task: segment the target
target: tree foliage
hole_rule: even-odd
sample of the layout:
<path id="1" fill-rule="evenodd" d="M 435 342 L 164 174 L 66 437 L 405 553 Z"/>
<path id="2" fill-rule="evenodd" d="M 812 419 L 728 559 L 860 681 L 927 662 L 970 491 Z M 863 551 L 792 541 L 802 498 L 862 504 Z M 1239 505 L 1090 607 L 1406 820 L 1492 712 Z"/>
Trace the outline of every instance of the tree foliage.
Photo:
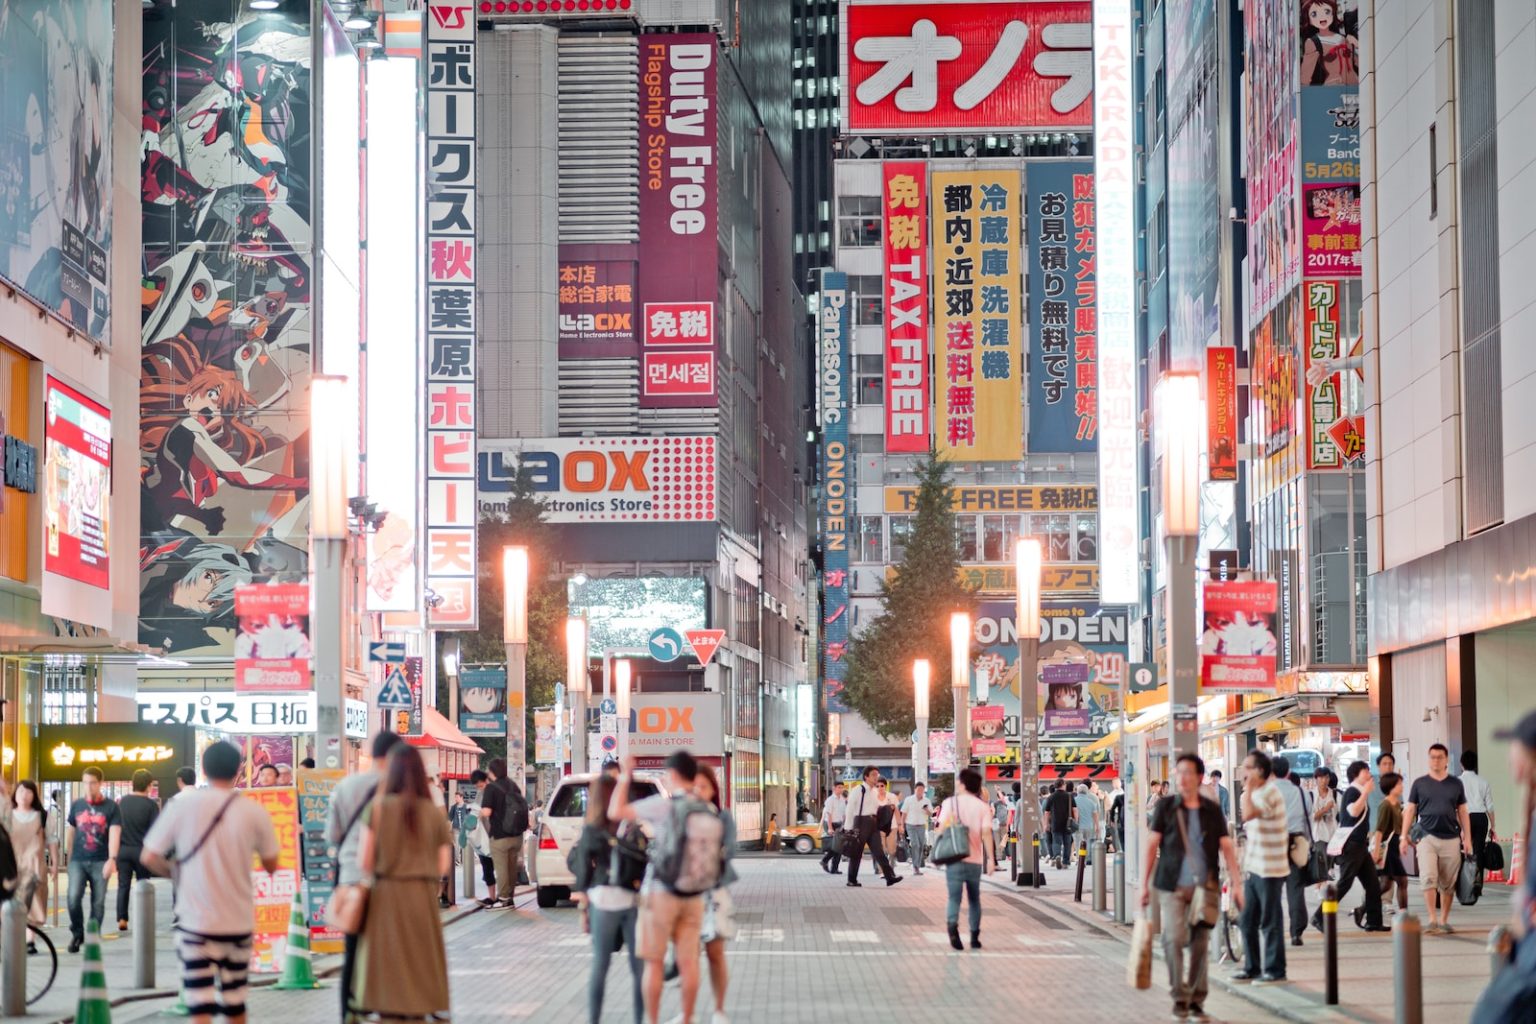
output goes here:
<path id="1" fill-rule="evenodd" d="M 553 705 L 555 686 L 564 680 L 564 625 L 568 610 L 565 579 L 551 575 L 557 561 L 555 528 L 545 521 L 544 511 L 527 472 L 520 470 L 509 496 L 508 511 L 503 518 L 483 519 L 479 525 L 479 630 L 460 634 L 462 664 L 505 664 L 505 646 L 502 627 L 504 600 L 502 561 L 504 547 L 520 545 L 529 549 L 528 640 L 525 714 L 530 758 L 534 731 L 531 709 Z M 490 757 L 505 756 L 504 737 L 478 737 L 477 741 Z M 446 692 L 442 692 L 438 707 L 447 707 Z M 447 687 L 445 675 L 439 672 L 440 688 Z"/>
<path id="2" fill-rule="evenodd" d="M 949 697 L 950 613 L 974 610 L 973 594 L 960 582 L 955 522 L 947 465 L 932 453 L 916 469 L 919 484 L 912 529 L 894 578 L 881 584 L 882 612 L 850 642 L 844 694 L 850 706 L 887 740 L 909 735 L 915 726 L 912 665 L 917 658 L 927 658 L 933 670 L 930 691 L 930 728 L 947 728 L 953 721 L 953 707 Z"/>

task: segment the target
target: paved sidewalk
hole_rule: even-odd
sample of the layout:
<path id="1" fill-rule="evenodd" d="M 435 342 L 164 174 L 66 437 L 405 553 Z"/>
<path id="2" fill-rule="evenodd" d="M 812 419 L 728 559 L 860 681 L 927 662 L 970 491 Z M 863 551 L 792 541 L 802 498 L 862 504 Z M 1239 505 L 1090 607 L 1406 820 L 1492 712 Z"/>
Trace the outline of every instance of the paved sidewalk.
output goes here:
<path id="1" fill-rule="evenodd" d="M 108 893 L 108 920 L 103 922 L 103 964 L 106 972 L 108 998 L 114 1003 L 113 1021 L 131 1020 L 149 1013 L 159 1014 L 174 1003 L 179 985 L 180 967 L 170 926 L 171 916 L 170 881 L 157 878 L 154 882 L 156 893 L 156 988 L 145 990 L 133 989 L 133 943 L 131 935 L 119 935 L 112 916 L 115 912 L 115 889 Z M 78 998 L 82 956 L 66 952 L 70 937 L 67 914 L 59 914 L 60 925 L 46 929 L 58 952 L 58 974 L 50 991 L 29 1009 L 28 1018 L 57 1024 L 72 1021 Z M 316 956 L 312 959 L 315 972 L 321 977 L 340 971 L 340 955 Z M 445 922 L 456 921 L 481 909 L 467 898 L 453 908 L 443 911 Z M 276 982 L 278 975 L 253 976 L 252 986 L 266 986 Z M 532 903 L 532 888 L 519 888 L 518 901 Z M 329 1020 L 340 1014 L 302 1019 L 307 1020 Z M 29 968 L 39 960 L 29 958 Z M 481 887 L 477 895 L 486 895 Z M 165 1016 L 167 1020 L 184 1018 Z"/>
<path id="2" fill-rule="evenodd" d="M 1167 1019 L 1167 991 L 1137 992 L 1125 984 L 1124 947 L 1113 937 L 1047 903 L 1043 909 L 1017 894 L 984 887 L 983 951 L 951 951 L 944 928 L 946 889 L 943 875 L 934 871 L 889 888 L 870 878 L 859 890 L 819 871 L 816 858 L 772 855 L 740 859 L 741 882 L 734 889 L 741 933 L 730 949 L 731 981 L 726 1009 L 737 1024 L 787 1019 L 808 1024 L 847 1024 L 848 1019 L 1002 1021 L 1038 1010 L 1041 1017 L 1087 1024 Z M 488 1024 L 524 1020 L 557 1023 L 584 1021 L 590 946 L 573 909 L 540 910 L 530 901 L 514 910 L 476 913 L 446 929 L 455 1024 Z M 252 1021 L 335 1021 L 338 993 L 330 987 L 318 992 L 253 991 L 250 1002 Z M 1227 1024 L 1268 1024 L 1281 1018 L 1227 993 L 1213 992 L 1207 1009 Z M 604 1022 L 630 1024 L 628 967 L 617 958 L 610 972 Z M 119 1007 L 114 1022 L 169 1022 L 162 1002 Z M 668 986 L 661 1019 L 678 1014 L 676 984 Z M 699 1008 L 713 1007 L 706 981 Z"/>
<path id="3" fill-rule="evenodd" d="M 1340 979 L 1340 1007 L 1330 1008 L 1324 1004 L 1324 944 L 1322 934 L 1309 927 L 1302 948 L 1286 946 L 1288 986 L 1254 986 L 1227 981 L 1236 967 L 1230 963 L 1212 964 L 1212 981 L 1228 991 L 1291 1020 L 1317 1024 L 1329 1021 L 1393 1022 L 1397 998 L 1393 934 L 1366 934 L 1355 927 L 1349 914 L 1363 899 L 1358 885 L 1341 904 L 1338 920 Z M 1490 976 L 1490 960 L 1485 948 L 1489 931 L 1509 920 L 1514 887 L 1492 883 L 1475 906 L 1455 906 L 1451 916 L 1453 935 L 1423 935 L 1421 954 L 1425 1020 L 1441 1024 L 1465 1024 Z M 1046 870 L 1047 886 L 1030 897 L 1097 925 L 1122 942 L 1128 942 L 1131 930 L 1091 911 L 1091 872 L 1085 879 L 1083 903 L 1073 902 L 1076 870 Z M 1410 884 L 1410 908 L 1422 925 L 1426 918 L 1417 879 Z M 1319 905 L 1317 893 L 1308 891 L 1309 912 Z"/>

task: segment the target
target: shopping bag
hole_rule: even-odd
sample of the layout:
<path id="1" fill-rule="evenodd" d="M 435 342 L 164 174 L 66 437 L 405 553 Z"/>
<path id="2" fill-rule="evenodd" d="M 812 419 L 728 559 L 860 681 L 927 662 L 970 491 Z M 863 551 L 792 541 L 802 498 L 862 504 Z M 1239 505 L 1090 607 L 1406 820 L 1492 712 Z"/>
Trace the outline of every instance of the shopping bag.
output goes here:
<path id="1" fill-rule="evenodd" d="M 1467 855 L 1463 855 L 1457 880 L 1456 891 L 1457 901 L 1463 905 L 1474 905 L 1480 897 L 1482 889 L 1482 872 L 1475 858 Z"/>
<path id="2" fill-rule="evenodd" d="M 1409 877 L 1414 877 L 1418 876 L 1417 853 L 1417 846 L 1398 840 L 1398 858 L 1402 865 L 1405 875 Z"/>
<path id="3" fill-rule="evenodd" d="M 1145 916 L 1136 918 L 1134 923 L 1129 958 L 1127 968 L 1127 981 L 1134 989 L 1143 990 L 1150 988 L 1152 983 L 1153 937 L 1153 929 L 1151 920 Z"/>

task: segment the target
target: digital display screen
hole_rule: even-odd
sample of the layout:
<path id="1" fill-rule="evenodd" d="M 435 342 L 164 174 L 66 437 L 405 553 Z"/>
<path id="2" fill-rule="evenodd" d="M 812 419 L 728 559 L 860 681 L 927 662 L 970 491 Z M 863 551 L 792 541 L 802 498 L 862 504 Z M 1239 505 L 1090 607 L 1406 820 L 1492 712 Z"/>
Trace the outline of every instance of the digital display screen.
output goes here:
<path id="1" fill-rule="evenodd" d="M 111 445 L 110 413 L 106 408 L 50 376 L 46 379 L 46 411 L 44 472 L 45 528 L 45 570 L 104 590 L 109 588 L 108 527 Z"/>
<path id="2" fill-rule="evenodd" d="M 680 631 L 707 628 L 708 586 L 703 578 L 647 577 L 573 580 L 568 583 L 569 613 L 573 616 L 585 615 L 588 623 L 588 652 L 596 657 L 611 650 L 646 648 L 649 637 L 657 629 L 667 625 Z"/>

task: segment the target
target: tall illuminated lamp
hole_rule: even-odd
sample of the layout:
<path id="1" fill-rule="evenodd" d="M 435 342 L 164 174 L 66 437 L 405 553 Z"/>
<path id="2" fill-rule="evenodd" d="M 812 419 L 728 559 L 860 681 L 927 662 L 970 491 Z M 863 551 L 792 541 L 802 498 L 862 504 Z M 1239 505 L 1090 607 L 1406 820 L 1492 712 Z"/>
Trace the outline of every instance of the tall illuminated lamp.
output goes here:
<path id="1" fill-rule="evenodd" d="M 1195 619 L 1196 554 L 1200 524 L 1200 492 L 1199 471 L 1200 435 L 1205 422 L 1199 377 L 1192 374 L 1170 374 L 1157 386 L 1156 429 L 1163 442 L 1161 485 L 1162 508 L 1166 540 L 1167 584 L 1165 590 L 1170 689 L 1169 740 L 1170 758 L 1198 751 L 1198 729 L 1180 728 L 1194 719 L 1198 698 L 1198 629 Z"/>
<path id="2" fill-rule="evenodd" d="M 1015 872 L 1018 885 L 1038 888 L 1044 884 L 1039 862 L 1039 840 L 1041 828 L 1036 790 L 1038 782 L 1038 761 L 1036 741 L 1038 697 L 1038 656 L 1040 632 L 1041 578 L 1042 553 L 1038 538 L 1020 538 L 1016 546 L 1016 601 L 1017 665 L 1020 699 L 1020 759 L 1019 772 L 1020 794 L 1016 814 Z M 1031 870 L 1023 871 L 1022 852 L 1027 837 L 1031 846 Z"/>
<path id="3" fill-rule="evenodd" d="M 919 783 L 926 783 L 929 768 L 928 757 L 928 733 L 930 714 L 931 663 L 926 659 L 916 659 L 913 663 L 914 705 L 915 724 L 913 754 L 913 777 L 914 787 Z"/>
<path id="4" fill-rule="evenodd" d="M 343 748 L 343 602 L 346 559 L 349 536 L 346 460 L 348 451 L 345 409 L 348 402 L 347 377 L 317 374 L 311 378 L 310 524 L 313 618 L 313 640 L 317 717 L 315 742 L 318 764 L 325 769 L 344 769 Z"/>
<path id="5" fill-rule="evenodd" d="M 503 631 L 507 668 L 508 705 L 507 714 L 507 757 L 509 776 L 521 789 L 526 785 L 526 670 L 528 639 L 528 605 L 529 559 L 528 548 L 521 546 L 508 546 L 503 549 L 502 573 L 503 579 Z"/>
<path id="6" fill-rule="evenodd" d="M 971 618 L 967 612 L 954 612 L 950 619 L 951 661 L 951 682 L 954 705 L 955 793 L 960 791 L 959 773 L 970 765 L 969 721 Z"/>
<path id="7" fill-rule="evenodd" d="M 629 739 L 632 675 L 632 667 L 629 658 L 619 658 L 614 661 L 614 691 L 618 723 L 618 757 L 620 765 L 626 767 L 629 750 Z"/>
<path id="8" fill-rule="evenodd" d="M 574 616 L 567 619 L 565 631 L 566 643 L 566 689 L 571 705 L 571 772 L 575 774 L 587 771 L 587 747 L 586 708 L 589 685 L 587 642 L 587 624 L 585 618 Z"/>

